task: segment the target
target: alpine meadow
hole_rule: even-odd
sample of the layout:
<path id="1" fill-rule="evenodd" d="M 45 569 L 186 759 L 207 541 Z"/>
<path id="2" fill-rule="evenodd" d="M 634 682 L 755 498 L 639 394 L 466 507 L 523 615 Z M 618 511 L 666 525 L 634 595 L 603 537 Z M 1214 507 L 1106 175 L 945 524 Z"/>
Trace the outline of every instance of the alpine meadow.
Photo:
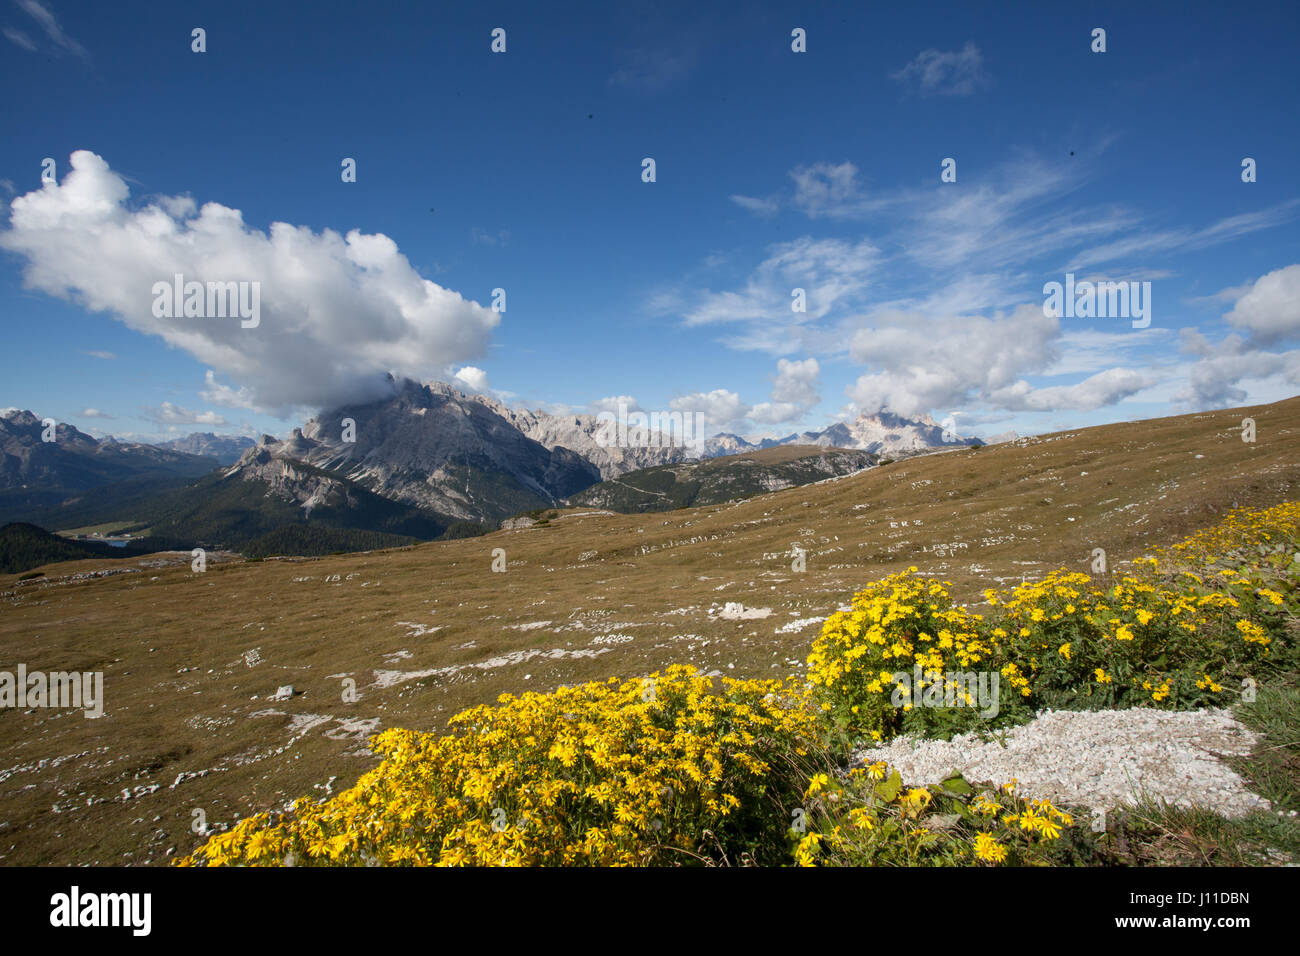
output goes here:
<path id="1" fill-rule="evenodd" d="M 463 868 L 432 885 L 401 868 L 527 867 L 653 869 L 678 894 L 681 868 L 827 869 L 801 898 L 844 909 L 922 866 L 946 896 L 943 870 L 978 868 L 984 892 L 1059 901 L 1024 917 L 1027 935 L 1057 932 L 1065 900 L 1081 932 L 1150 927 L 1243 931 L 1283 914 L 1282 881 L 1300 862 L 1300 128 L 1300 11 L 1294 3 L 1037 5 L 685 4 L 175 4 L 5 0 L 0 19 L 9 105 L 0 181 L 0 874 L 5 917 L 30 930 L 185 940 L 214 911 L 305 940 L 374 942 L 319 902 L 327 892 L 423 913 L 430 891 L 491 918 L 508 894 L 519 940 L 585 892 L 578 884 L 472 882 Z M 789 887 L 758 873 L 779 911 Z"/>

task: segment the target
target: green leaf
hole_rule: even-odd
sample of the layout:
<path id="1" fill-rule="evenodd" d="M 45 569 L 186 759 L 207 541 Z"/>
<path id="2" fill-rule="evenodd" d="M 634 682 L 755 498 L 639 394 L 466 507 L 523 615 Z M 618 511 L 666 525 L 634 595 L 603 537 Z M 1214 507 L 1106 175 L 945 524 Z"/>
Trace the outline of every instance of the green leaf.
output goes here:
<path id="1" fill-rule="evenodd" d="M 886 803 L 892 802 L 898 795 L 903 785 L 901 776 L 897 770 L 894 770 L 886 780 L 877 786 L 875 792 Z"/>
<path id="2" fill-rule="evenodd" d="M 941 787 L 948 792 L 963 795 L 968 795 L 974 792 L 973 789 L 960 772 L 955 771 L 941 781 Z"/>

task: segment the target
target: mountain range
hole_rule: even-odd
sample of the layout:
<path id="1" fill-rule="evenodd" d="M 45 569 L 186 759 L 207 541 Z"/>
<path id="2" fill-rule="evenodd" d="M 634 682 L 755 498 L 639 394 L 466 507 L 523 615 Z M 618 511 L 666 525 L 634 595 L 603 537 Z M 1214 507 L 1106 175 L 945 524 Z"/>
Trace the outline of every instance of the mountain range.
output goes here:
<path id="1" fill-rule="evenodd" d="M 41 442 L 41 421 L 31 412 L 11 410 L 0 417 L 0 521 L 28 521 L 45 527 L 66 528 L 117 522 L 124 528 L 225 547 L 239 547 L 286 526 L 319 526 L 333 531 L 310 536 L 317 548 L 334 548 L 348 529 L 392 535 L 388 542 L 480 532 L 515 514 L 563 504 L 585 490 L 635 471 L 787 446 L 864 452 L 878 460 L 973 444 L 948 433 L 927 416 L 916 420 L 880 413 L 815 431 L 752 442 L 733 434 L 718 434 L 704 443 L 702 454 L 652 435 L 647 447 L 612 447 L 605 424 L 596 416 L 513 409 L 487 395 L 464 392 L 443 383 L 390 379 L 391 393 L 381 400 L 323 411 L 282 440 L 266 434 L 255 444 L 244 438 L 198 433 L 158 445 L 95 439 L 68 425 L 57 425 L 54 442 Z M 834 467 L 808 470 L 807 481 L 859 466 L 838 461 Z M 783 474 L 766 478 L 767 484 L 803 482 Z M 695 480 L 694 476 L 679 485 L 673 499 Z"/>
<path id="2" fill-rule="evenodd" d="M 156 443 L 155 447 L 167 449 L 197 456 L 213 458 L 219 463 L 225 465 L 234 464 L 247 449 L 256 445 L 256 441 L 248 437 L 221 435 L 209 432 L 196 432 L 167 442 Z"/>

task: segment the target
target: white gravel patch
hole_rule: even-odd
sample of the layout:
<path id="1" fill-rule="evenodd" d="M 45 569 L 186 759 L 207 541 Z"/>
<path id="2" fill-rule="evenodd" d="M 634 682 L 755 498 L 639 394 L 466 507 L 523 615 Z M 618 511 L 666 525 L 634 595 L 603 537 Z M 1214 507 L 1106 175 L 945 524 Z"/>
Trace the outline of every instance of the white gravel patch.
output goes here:
<path id="1" fill-rule="evenodd" d="M 1110 711 L 1043 711 L 1033 722 L 1006 731 L 1005 747 L 995 739 L 985 743 L 973 733 L 945 741 L 899 737 L 886 746 L 857 751 L 853 764 L 883 760 L 899 771 L 906 784 L 914 786 L 937 783 L 956 769 L 970 781 L 1001 784 L 1016 778 L 1019 794 L 1103 810 L 1134 804 L 1141 793 L 1162 798 L 1169 804 L 1202 806 L 1232 818 L 1270 807 L 1269 802 L 1248 790 L 1242 778 L 1215 755 L 1249 755 L 1257 737 L 1223 709 L 1175 712 L 1136 708 Z"/>
<path id="2" fill-rule="evenodd" d="M 770 608 L 747 607 L 740 602 L 728 602 L 717 616 L 722 619 L 733 620 L 761 619 L 770 616 L 772 612 Z"/>

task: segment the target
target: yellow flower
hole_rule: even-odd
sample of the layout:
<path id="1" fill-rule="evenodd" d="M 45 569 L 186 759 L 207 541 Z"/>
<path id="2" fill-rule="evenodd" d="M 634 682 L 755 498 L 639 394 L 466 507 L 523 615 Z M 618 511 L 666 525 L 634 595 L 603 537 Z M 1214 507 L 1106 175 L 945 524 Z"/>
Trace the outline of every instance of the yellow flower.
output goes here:
<path id="1" fill-rule="evenodd" d="M 1006 849 L 989 834 L 981 831 L 975 838 L 974 851 L 975 855 L 981 860 L 992 863 L 1001 863 L 1006 857 Z"/>

